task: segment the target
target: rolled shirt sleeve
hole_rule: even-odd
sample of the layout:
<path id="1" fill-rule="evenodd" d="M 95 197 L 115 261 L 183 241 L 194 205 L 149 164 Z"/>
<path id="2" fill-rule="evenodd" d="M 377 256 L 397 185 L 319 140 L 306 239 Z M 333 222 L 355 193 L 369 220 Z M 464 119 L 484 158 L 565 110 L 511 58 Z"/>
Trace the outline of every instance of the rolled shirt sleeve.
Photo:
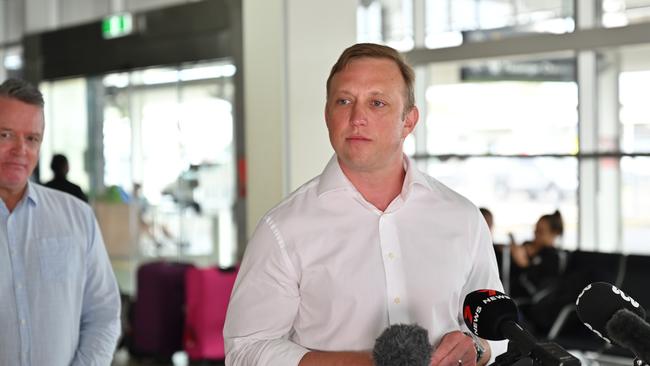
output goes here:
<path id="1" fill-rule="evenodd" d="M 285 249 L 283 240 L 270 218 L 266 217 L 258 226 L 247 247 L 247 254 L 241 266 L 228 308 L 224 332 L 226 352 L 226 365 L 238 366 L 249 365 L 289 366 L 296 365 L 309 350 L 287 339 L 299 306 L 298 277 Z"/>

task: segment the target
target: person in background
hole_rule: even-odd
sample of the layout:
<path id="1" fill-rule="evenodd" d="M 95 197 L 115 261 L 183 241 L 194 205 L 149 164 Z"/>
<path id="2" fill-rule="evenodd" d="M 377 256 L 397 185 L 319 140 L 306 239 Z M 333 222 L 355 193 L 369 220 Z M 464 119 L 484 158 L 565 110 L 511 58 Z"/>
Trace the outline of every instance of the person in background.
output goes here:
<path id="1" fill-rule="evenodd" d="M 296 190 L 261 219 L 247 247 L 228 308 L 224 333 L 227 365 L 374 365 L 371 353 L 375 340 L 389 325 L 415 323 L 425 328 L 434 347 L 430 364 L 438 366 L 485 365 L 491 357 L 487 341 L 467 335 L 463 319 L 462 305 L 466 294 L 477 289 L 502 290 L 488 228 L 479 211 L 470 201 L 417 169 L 415 163 L 403 153 L 403 141 L 415 128 L 420 114 L 414 103 L 414 72 L 397 51 L 389 47 L 373 44 L 357 44 L 346 49 L 332 68 L 326 86 L 325 120 L 334 154 L 322 174 Z"/>
<path id="2" fill-rule="evenodd" d="M 493 239 L 493 247 L 494 249 L 500 276 L 505 292 L 509 294 L 510 268 L 510 255 L 509 246 L 501 244 L 497 244 Z M 488 209 L 484 207 L 480 207 L 479 209 L 485 220 L 490 232 L 493 238 L 494 232 L 494 220 L 492 212 Z"/>
<path id="3" fill-rule="evenodd" d="M 41 92 L 24 80 L 10 79 L 0 85 L 0 310 L 0 365 L 38 366 L 43 365 L 63 366 L 110 365 L 120 331 L 120 298 L 117 284 L 104 245 L 99 227 L 90 206 L 68 194 L 41 186 L 28 180 L 36 165 L 44 131 L 43 98 Z"/>
<path id="4" fill-rule="evenodd" d="M 480 207 L 479 209 L 484 218 L 489 229 L 492 234 L 493 230 L 493 227 L 494 223 L 493 216 L 492 212 L 488 209 L 484 207 Z"/>
<path id="5" fill-rule="evenodd" d="M 69 171 L 69 165 L 67 157 L 62 154 L 55 154 L 52 158 L 50 167 L 54 175 L 53 179 L 44 184 L 45 186 L 68 193 L 80 199 L 85 202 L 89 202 L 87 197 L 79 186 L 71 182 L 66 178 Z"/>
<path id="6" fill-rule="evenodd" d="M 530 297 L 536 294 L 539 290 L 555 283 L 561 272 L 561 265 L 560 255 L 555 245 L 558 240 L 563 234 L 563 220 L 560 212 L 556 210 L 553 214 L 547 214 L 540 217 L 536 224 L 533 241 L 527 241 L 520 245 L 516 244 L 512 235 L 510 247 L 512 262 L 511 275 L 513 279 L 511 293 L 514 297 Z"/>

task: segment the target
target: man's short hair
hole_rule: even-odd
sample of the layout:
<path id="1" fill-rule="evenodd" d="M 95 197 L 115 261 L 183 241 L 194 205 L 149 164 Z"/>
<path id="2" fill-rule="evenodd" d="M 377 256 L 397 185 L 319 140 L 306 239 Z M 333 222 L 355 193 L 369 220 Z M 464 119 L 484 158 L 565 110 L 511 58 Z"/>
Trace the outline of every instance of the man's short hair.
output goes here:
<path id="1" fill-rule="evenodd" d="M 367 57 L 368 58 L 378 58 L 392 60 L 398 67 L 402 75 L 406 88 L 405 92 L 406 101 L 404 113 L 410 111 L 415 105 L 415 100 L 414 83 L 415 75 L 412 67 L 406 62 L 401 54 L 396 50 L 390 47 L 382 45 L 370 43 L 359 43 L 345 49 L 337 61 L 333 66 L 328 77 L 326 86 L 327 95 L 329 98 L 330 87 L 331 81 L 334 75 L 339 72 L 355 59 Z"/>
<path id="2" fill-rule="evenodd" d="M 27 81 L 20 79 L 11 78 L 0 84 L 0 97 L 19 100 L 24 103 L 44 108 L 44 101 L 42 93 L 37 88 Z"/>

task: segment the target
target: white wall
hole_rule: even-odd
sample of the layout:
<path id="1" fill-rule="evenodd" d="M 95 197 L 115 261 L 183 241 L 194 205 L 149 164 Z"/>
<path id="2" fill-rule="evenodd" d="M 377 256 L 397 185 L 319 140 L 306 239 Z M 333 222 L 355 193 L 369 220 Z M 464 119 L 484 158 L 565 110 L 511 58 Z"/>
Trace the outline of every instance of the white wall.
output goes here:
<path id="1" fill-rule="evenodd" d="M 247 216 L 249 236 L 262 215 L 290 192 L 320 172 L 333 152 L 329 143 L 323 115 L 325 99 L 325 84 L 330 68 L 344 48 L 354 43 L 356 39 L 356 1 L 344 0 L 319 1 L 313 0 L 244 0 L 243 6 L 245 119 L 248 192 Z"/>
<path id="2" fill-rule="evenodd" d="M 333 153 L 329 140 L 324 119 L 324 108 L 326 97 L 326 81 L 332 66 L 344 49 L 356 42 L 356 1 L 342 0 L 324 2 L 320 1 L 290 0 L 288 12 L 288 63 L 289 81 L 288 95 L 290 152 L 289 157 L 290 166 L 289 189 L 293 190 L 320 173 Z"/>

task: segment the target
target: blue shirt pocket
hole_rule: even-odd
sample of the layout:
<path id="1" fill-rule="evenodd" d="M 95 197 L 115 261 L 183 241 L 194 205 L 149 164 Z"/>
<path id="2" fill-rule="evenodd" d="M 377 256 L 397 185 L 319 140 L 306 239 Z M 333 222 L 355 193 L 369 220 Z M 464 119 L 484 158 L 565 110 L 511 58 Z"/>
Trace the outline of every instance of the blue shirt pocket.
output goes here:
<path id="1" fill-rule="evenodd" d="M 43 238 L 39 240 L 38 245 L 41 269 L 41 275 L 43 279 L 55 281 L 60 281 L 69 278 L 73 266 L 78 265 L 77 263 L 73 263 L 75 259 L 72 258 L 74 253 L 73 248 L 74 242 L 72 237 L 54 237 L 50 238 Z"/>

